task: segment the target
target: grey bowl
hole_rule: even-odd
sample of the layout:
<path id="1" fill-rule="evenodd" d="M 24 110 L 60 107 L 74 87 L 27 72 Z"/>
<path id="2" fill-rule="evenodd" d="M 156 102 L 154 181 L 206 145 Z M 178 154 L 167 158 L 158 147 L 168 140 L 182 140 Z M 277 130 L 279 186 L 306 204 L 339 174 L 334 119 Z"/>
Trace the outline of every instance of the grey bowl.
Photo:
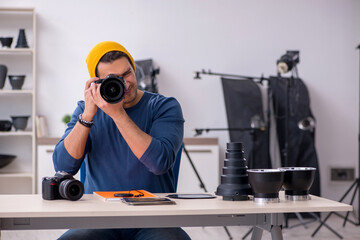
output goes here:
<path id="1" fill-rule="evenodd" d="M 24 83 L 25 79 L 26 76 L 24 75 L 9 75 L 8 78 L 9 76 L 10 83 L 12 87 L 13 90 L 21 90 L 22 87 Z"/>
<path id="2" fill-rule="evenodd" d="M 21 130 L 25 130 L 27 126 L 28 118 L 31 116 L 11 116 L 13 125 L 16 131 Z"/>
<path id="3" fill-rule="evenodd" d="M 11 163 L 16 157 L 17 156 L 13 155 L 0 154 L 0 168 L 2 168 Z"/>

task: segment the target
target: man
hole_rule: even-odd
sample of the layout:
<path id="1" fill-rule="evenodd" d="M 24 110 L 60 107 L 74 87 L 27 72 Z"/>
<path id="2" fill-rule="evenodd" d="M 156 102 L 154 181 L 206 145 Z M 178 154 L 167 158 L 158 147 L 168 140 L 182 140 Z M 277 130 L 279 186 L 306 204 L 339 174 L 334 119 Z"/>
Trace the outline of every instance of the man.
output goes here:
<path id="1" fill-rule="evenodd" d="M 89 72 L 91 78 L 86 82 L 84 94 L 85 101 L 79 101 L 64 135 L 56 146 L 53 156 L 55 171 L 65 171 L 71 174 L 76 174 L 84 160 L 86 165 L 85 193 L 91 193 L 95 191 L 121 191 L 141 189 L 156 193 L 175 191 L 175 181 L 173 171 L 173 167 L 176 155 L 180 148 L 182 142 L 184 121 L 179 103 L 173 98 L 168 98 L 161 95 L 142 91 L 138 89 L 135 74 L 135 66 L 133 58 L 123 46 L 115 42 L 107 41 L 98 44 L 92 49 L 87 57 L 86 61 Z M 166 228 L 164 229 L 101 229 L 69 230 L 59 239 L 189 239 L 188 235 L 180 228 Z M 99 92 L 101 84 L 93 83 L 97 80 L 106 78 L 110 73 L 124 78 L 126 90 L 125 98 L 117 103 L 109 103 L 104 100 Z"/>

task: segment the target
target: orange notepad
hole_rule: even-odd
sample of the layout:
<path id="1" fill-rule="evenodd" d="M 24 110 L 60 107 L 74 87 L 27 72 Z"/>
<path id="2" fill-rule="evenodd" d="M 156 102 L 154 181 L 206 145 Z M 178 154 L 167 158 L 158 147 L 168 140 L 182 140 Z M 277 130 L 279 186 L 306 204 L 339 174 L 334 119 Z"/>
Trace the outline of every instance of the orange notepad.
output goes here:
<path id="1" fill-rule="evenodd" d="M 117 197 L 113 195 L 116 194 L 126 194 L 130 192 L 128 191 L 95 191 L 97 192 L 93 192 L 93 194 L 101 199 L 106 202 L 107 201 L 117 201 L 122 199 L 124 197 Z M 144 198 L 159 197 L 145 190 L 131 190 L 130 193 L 134 195 L 140 195 L 141 193 L 144 195 L 136 198 Z"/>

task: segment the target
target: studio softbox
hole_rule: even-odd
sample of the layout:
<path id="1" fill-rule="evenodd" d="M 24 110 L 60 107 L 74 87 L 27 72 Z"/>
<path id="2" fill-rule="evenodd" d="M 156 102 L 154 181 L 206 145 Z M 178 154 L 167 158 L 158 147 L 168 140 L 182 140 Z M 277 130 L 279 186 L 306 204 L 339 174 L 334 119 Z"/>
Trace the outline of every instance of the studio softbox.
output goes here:
<path id="1" fill-rule="evenodd" d="M 287 91 L 289 95 L 288 116 L 288 162 L 284 163 L 284 157 L 281 153 L 281 165 L 284 167 L 312 167 L 316 168 L 316 172 L 314 181 L 310 191 L 311 194 L 320 196 L 320 183 L 318 159 L 315 147 L 315 120 L 310 108 L 310 97 L 306 86 L 302 80 L 298 78 L 288 78 L 289 86 L 288 91 L 287 89 L 286 78 L 278 77 L 270 77 L 270 87 L 272 92 L 273 110 L 276 122 L 276 128 L 280 151 L 282 153 L 284 149 L 285 144 L 286 96 Z"/>
<path id="2" fill-rule="evenodd" d="M 256 83 L 252 80 L 241 80 L 237 79 L 221 78 L 222 82 L 228 124 L 230 139 L 231 142 L 243 142 L 244 148 L 245 156 L 248 161 L 248 168 L 271 168 L 271 163 L 268 150 L 268 136 L 267 131 L 256 129 L 258 127 L 264 124 L 264 119 L 262 97 L 260 89 Z M 247 130 L 239 130 L 241 129 L 249 129 Z"/>

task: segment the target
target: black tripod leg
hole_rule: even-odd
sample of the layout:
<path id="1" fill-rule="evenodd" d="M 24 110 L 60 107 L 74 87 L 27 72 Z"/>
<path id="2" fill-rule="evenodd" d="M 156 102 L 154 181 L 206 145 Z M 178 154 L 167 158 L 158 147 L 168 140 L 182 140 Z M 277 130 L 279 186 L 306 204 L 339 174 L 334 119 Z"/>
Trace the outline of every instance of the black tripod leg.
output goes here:
<path id="1" fill-rule="evenodd" d="M 359 188 L 359 186 L 358 184 L 355 188 L 355 190 L 351 199 L 350 205 L 352 205 L 355 198 L 357 192 Z M 344 220 L 343 227 L 345 227 L 347 220 L 348 222 L 348 217 L 350 212 L 349 210 L 346 215 Z"/>
<path id="2" fill-rule="evenodd" d="M 251 228 L 250 228 L 248 232 L 242 237 L 242 240 L 245 240 L 248 235 L 253 231 L 253 227 Z"/>
<path id="3" fill-rule="evenodd" d="M 319 230 L 324 224 L 328 219 L 334 212 L 330 212 L 324 220 L 322 221 L 321 222 L 317 229 L 315 230 L 311 236 L 314 237 Z M 356 179 L 353 183 L 341 198 L 339 201 L 340 202 L 342 202 L 353 188 L 358 182 L 358 179 Z M 336 235 L 338 235 L 337 232 Z M 341 239 L 343 238 L 341 237 L 340 237 Z"/>
<path id="4" fill-rule="evenodd" d="M 193 169 L 200 183 L 200 187 L 204 189 L 205 192 L 207 192 L 207 190 L 197 170 L 196 169 L 195 165 L 194 165 L 192 160 L 186 148 L 184 142 L 183 144 L 183 149 Z M 224 229 L 228 236 L 230 240 L 232 240 L 233 239 L 227 227 L 225 226 L 224 225 Z"/>
<path id="5" fill-rule="evenodd" d="M 315 219 L 315 221 L 320 221 L 318 222 L 323 223 L 323 225 L 331 231 L 336 235 L 335 230 L 333 229 L 327 224 L 320 219 L 320 217 L 318 217 L 315 213 L 311 212 L 308 213 L 313 216 Z M 335 211 L 334 214 L 336 214 Z M 340 237 L 341 239 L 341 236 Z"/>
<path id="6" fill-rule="evenodd" d="M 334 212 L 330 212 L 324 220 L 325 221 L 322 221 L 320 220 L 321 223 L 311 236 L 312 237 L 314 237 L 316 234 L 320 229 L 323 225 L 325 226 L 332 232 L 341 239 L 343 239 L 343 237 L 333 229 L 325 223 L 327 220 Z"/>
<path id="7" fill-rule="evenodd" d="M 195 165 L 193 163 L 193 161 L 192 161 L 190 156 L 186 148 L 185 149 L 185 145 L 183 142 L 183 149 L 193 169 L 200 183 L 200 187 L 203 189 L 204 189 L 205 192 L 207 192 L 207 190 L 197 170 L 196 169 Z"/>

